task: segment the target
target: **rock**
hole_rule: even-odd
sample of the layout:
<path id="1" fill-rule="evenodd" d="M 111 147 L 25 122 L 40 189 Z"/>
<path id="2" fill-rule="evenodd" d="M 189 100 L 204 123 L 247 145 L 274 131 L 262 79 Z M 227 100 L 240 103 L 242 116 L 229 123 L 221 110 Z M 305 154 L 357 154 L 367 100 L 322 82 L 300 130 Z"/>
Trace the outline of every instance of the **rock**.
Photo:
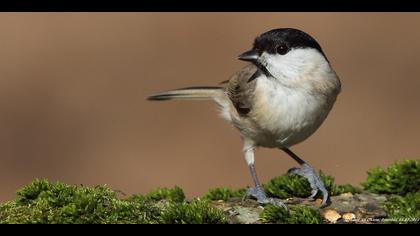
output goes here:
<path id="1" fill-rule="evenodd" d="M 387 215 L 381 204 L 387 200 L 387 195 L 379 195 L 368 192 L 356 193 L 358 194 L 345 193 L 337 196 L 333 196 L 330 198 L 331 204 L 324 208 L 319 207 L 321 199 L 313 201 L 303 198 L 290 198 L 283 200 L 288 206 L 299 205 L 305 205 L 320 210 L 321 215 L 326 219 L 326 223 L 334 224 L 337 223 L 368 224 L 381 223 L 382 219 L 387 217 Z M 230 223 L 255 224 L 265 223 L 258 217 L 264 209 L 258 202 L 252 199 L 247 199 L 243 202 L 241 198 L 233 198 L 226 201 L 213 201 L 212 205 L 221 210 L 227 215 Z"/>
<path id="2" fill-rule="evenodd" d="M 342 219 L 346 221 L 351 221 L 355 219 L 356 219 L 356 215 L 353 213 L 346 213 L 342 215 Z"/>
<path id="3" fill-rule="evenodd" d="M 235 210 L 237 214 L 236 219 L 239 223 L 246 224 L 250 224 L 255 223 L 259 221 L 259 216 L 262 211 L 257 209 L 257 210 L 250 208 L 243 207 L 239 207 L 235 209 Z"/>
<path id="4" fill-rule="evenodd" d="M 262 223 L 259 217 L 263 209 L 256 201 L 249 199 L 242 201 L 241 199 L 233 198 L 226 202 L 220 201 L 213 202 L 213 206 L 223 211 L 228 217 L 230 223 L 239 224 L 258 224 Z"/>
<path id="5" fill-rule="evenodd" d="M 328 221 L 332 223 L 336 223 L 340 218 L 341 220 L 341 216 L 337 211 L 329 209 L 329 210 L 324 211 L 322 214 L 323 217 Z"/>
<path id="6" fill-rule="evenodd" d="M 386 217 L 386 211 L 382 208 L 381 204 L 386 201 L 386 197 L 370 193 L 364 192 L 365 193 L 355 194 L 351 196 L 348 194 L 343 194 L 336 196 L 331 197 L 331 204 L 327 209 L 333 209 L 342 214 L 351 212 L 357 216 L 356 218 L 376 218 L 378 219 Z"/>

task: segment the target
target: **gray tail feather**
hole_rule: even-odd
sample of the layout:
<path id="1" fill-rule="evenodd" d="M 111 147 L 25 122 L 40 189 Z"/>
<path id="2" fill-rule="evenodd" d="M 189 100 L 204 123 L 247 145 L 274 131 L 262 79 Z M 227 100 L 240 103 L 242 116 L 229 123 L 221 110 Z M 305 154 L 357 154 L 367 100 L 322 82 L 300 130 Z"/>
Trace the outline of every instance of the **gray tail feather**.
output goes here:
<path id="1" fill-rule="evenodd" d="M 163 92 L 158 93 L 150 96 L 146 99 L 154 101 L 160 101 L 173 99 L 177 99 L 200 100 L 205 100 L 212 99 L 219 95 L 222 90 L 223 92 L 223 87 L 202 86 L 199 86 L 195 87 L 189 87 L 171 90 Z"/>

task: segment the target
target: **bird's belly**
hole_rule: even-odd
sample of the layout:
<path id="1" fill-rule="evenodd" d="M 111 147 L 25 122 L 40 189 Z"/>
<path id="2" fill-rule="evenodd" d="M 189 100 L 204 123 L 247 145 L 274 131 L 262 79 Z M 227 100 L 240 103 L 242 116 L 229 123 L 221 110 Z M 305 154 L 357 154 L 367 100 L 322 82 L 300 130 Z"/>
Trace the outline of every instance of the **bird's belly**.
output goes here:
<path id="1" fill-rule="evenodd" d="M 264 93 L 260 93 L 256 98 L 256 102 L 254 106 L 253 119 L 257 127 L 258 127 L 253 138 L 259 146 L 270 147 L 289 147 L 303 141 L 315 132 L 323 122 L 331 108 L 323 97 L 317 97 L 310 94 L 305 91 L 295 90 L 291 90 L 287 88 L 273 88 L 271 89 L 264 89 Z"/>

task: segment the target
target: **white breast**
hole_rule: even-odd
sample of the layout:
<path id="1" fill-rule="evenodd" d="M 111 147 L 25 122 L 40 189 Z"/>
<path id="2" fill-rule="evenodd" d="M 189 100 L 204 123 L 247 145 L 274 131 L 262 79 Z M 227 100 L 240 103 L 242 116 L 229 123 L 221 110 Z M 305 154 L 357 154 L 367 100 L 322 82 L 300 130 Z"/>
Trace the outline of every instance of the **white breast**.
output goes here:
<path id="1" fill-rule="evenodd" d="M 317 96 L 310 93 L 307 89 L 301 88 L 291 88 L 283 86 L 273 78 L 262 78 L 257 80 L 255 103 L 253 107 L 253 118 L 260 128 L 257 137 L 254 137 L 260 146 L 275 147 L 288 147 L 303 141 L 316 131 L 326 117 L 331 108 L 328 104 L 324 96 Z"/>

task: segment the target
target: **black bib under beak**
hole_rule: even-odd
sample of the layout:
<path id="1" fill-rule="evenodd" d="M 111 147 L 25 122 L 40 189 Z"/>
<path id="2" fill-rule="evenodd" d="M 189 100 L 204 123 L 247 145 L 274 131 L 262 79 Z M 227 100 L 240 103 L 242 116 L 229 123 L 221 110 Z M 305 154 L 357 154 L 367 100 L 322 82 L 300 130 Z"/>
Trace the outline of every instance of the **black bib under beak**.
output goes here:
<path id="1" fill-rule="evenodd" d="M 256 62 L 257 61 L 259 57 L 259 53 L 255 49 L 251 49 L 251 50 L 245 52 L 239 55 L 238 58 L 240 60 L 252 62 Z"/>

